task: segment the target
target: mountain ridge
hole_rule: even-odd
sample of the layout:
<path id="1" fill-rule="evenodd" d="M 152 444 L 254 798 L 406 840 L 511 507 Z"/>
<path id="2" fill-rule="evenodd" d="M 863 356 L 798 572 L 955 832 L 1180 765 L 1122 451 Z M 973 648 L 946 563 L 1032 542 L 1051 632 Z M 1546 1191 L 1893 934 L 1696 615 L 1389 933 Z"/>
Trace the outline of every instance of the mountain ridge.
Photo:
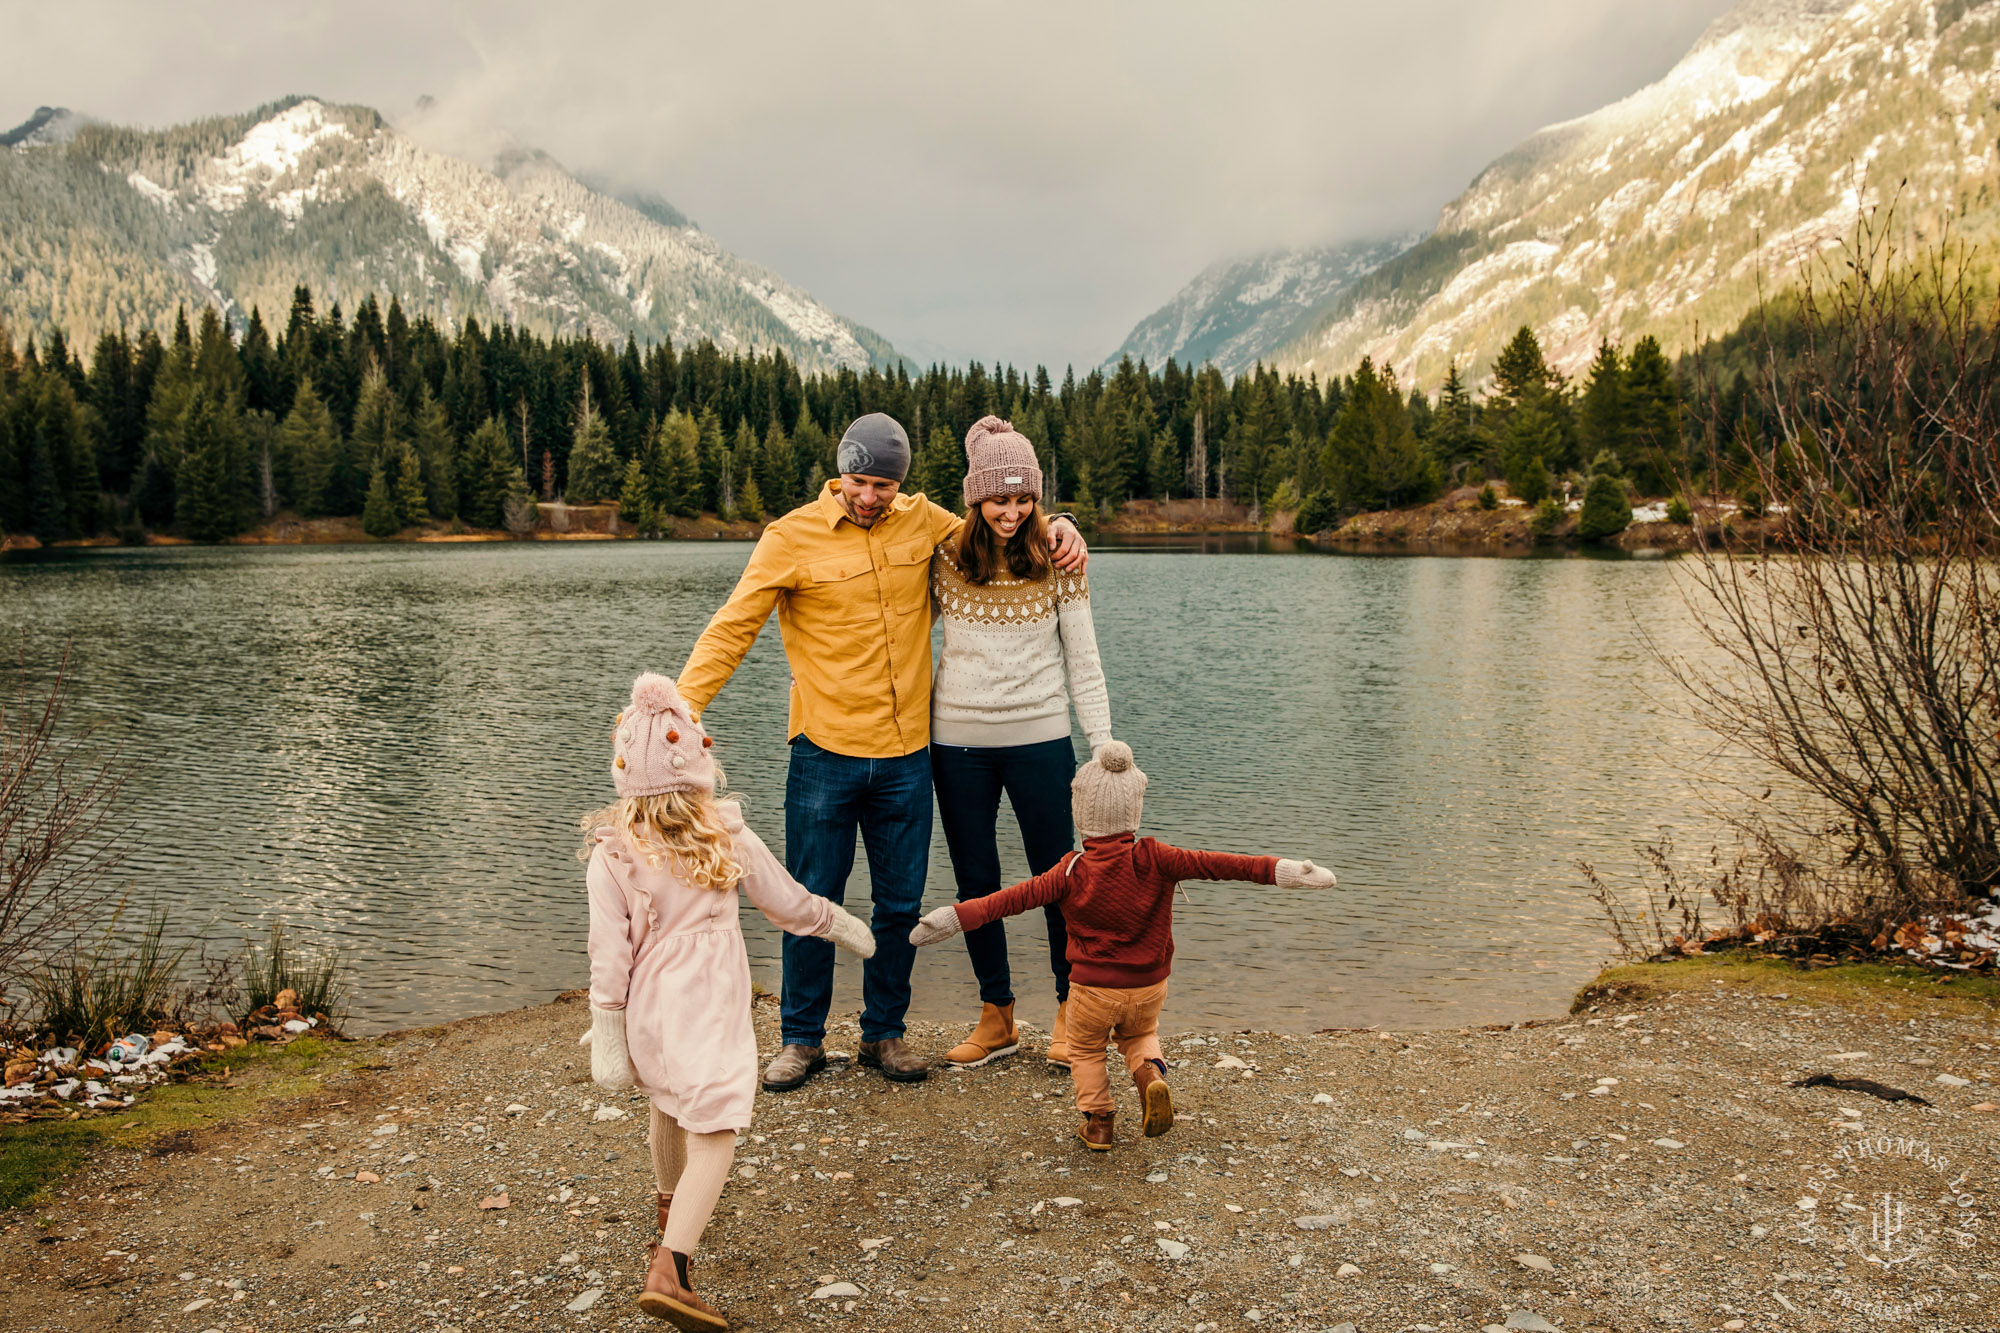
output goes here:
<path id="1" fill-rule="evenodd" d="M 1892 204 L 1898 242 L 1921 249 L 1950 234 L 1973 241 L 1999 232 L 2000 3 L 1967 0 L 1751 0 L 1718 19 L 1664 78 L 1591 114 L 1544 128 L 1496 160 L 1442 210 L 1431 235 L 1344 290 L 1314 324 L 1273 354 L 1277 366 L 1301 372 L 1344 374 L 1365 355 L 1395 366 L 1406 382 L 1435 384 L 1454 360 L 1481 373 L 1516 327 L 1534 327 L 1555 367 L 1573 375 L 1587 365 L 1600 339 L 1626 342 L 1651 334 L 1672 354 L 1730 326 L 1872 218 L 1881 226 Z"/>
<path id="2" fill-rule="evenodd" d="M 484 166 L 438 152 L 401 133 L 375 110 L 298 95 L 246 112 L 153 132 L 83 123 L 63 142 L 37 142 L 38 125 L 0 157 L 0 266 L 21 276 L 0 294 L 0 317 L 17 335 L 57 326 L 81 343 L 117 326 L 168 328 L 180 302 L 214 301 L 239 323 L 253 307 L 276 315 L 301 283 L 334 299 L 358 300 L 368 291 L 395 294 L 411 315 L 502 320 L 541 332 L 588 332 L 602 340 L 711 340 L 725 352 L 779 350 L 808 369 L 896 364 L 887 340 L 821 305 L 776 273 L 731 254 L 658 195 L 595 190 L 539 150 L 510 150 Z"/>

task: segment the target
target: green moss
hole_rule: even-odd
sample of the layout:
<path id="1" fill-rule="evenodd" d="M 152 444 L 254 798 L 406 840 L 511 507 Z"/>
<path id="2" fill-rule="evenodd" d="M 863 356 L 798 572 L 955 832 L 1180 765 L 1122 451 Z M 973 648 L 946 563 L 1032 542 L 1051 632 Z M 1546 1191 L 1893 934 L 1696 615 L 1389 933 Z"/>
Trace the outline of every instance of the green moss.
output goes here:
<path id="1" fill-rule="evenodd" d="M 1718 986 L 1766 994 L 1784 994 L 1795 1000 L 1833 1004 L 1863 1012 L 1902 1016 L 1918 1011 L 1991 1018 L 2000 1006 L 2000 977 L 1941 973 L 1912 965 L 1870 962 L 1805 969 L 1785 960 L 1741 953 L 1732 953 L 1653 963 L 1609 967 L 1575 997 L 1573 1013 L 1594 1004 L 1638 1000 L 1664 994 L 1714 991 Z"/>
<path id="2" fill-rule="evenodd" d="M 307 1096 L 319 1091 L 325 1082 L 375 1058 L 382 1048 L 378 1042 L 337 1043 L 306 1036 L 282 1047 L 254 1044 L 208 1057 L 200 1072 L 208 1077 L 228 1072 L 223 1081 L 186 1081 L 164 1085 L 142 1093 L 134 1106 L 119 1114 L 74 1120 L 54 1119 L 0 1127 L 0 1210 L 35 1206 L 55 1184 L 82 1165 L 91 1153 L 105 1146 L 142 1152 L 170 1150 L 176 1142 L 189 1142 L 195 1134 L 250 1117 L 269 1101 Z"/>

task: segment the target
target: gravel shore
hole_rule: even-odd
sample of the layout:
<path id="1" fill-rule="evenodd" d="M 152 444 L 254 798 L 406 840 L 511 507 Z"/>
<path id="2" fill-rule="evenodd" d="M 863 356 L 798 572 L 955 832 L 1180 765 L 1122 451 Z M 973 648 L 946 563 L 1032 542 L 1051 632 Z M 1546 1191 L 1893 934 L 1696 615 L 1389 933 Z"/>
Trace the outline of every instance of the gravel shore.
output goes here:
<path id="1" fill-rule="evenodd" d="M 1237 1330 L 1726 1329 L 1904 1328 L 1991 1331 L 2000 1299 L 1996 1229 L 2000 1055 L 1990 1008 L 1882 1010 L 1717 981 L 1511 1029 L 1287 1035 L 1174 1031 L 1171 1003 L 1164 1023 L 1179 1123 L 1164 1139 L 1141 1139 L 1132 1096 L 1123 1089 L 1117 1151 L 1093 1156 L 1075 1140 L 1068 1078 L 1030 1053 L 903 1087 L 842 1063 L 795 1093 L 761 1096 L 732 1181 L 694 1266 L 697 1289 L 744 1328 Z M 158 1142 L 150 1152 L 101 1151 L 35 1214 L 0 1225 L 0 1327 L 25 1330 L 613 1329 L 663 1328 L 635 1310 L 652 1210 L 643 1103 L 589 1085 L 581 998 L 385 1038 L 307 1097 L 259 1102 L 250 1118 Z M 1792 1082 L 1820 1072 L 1909 1089 L 1932 1106 Z M 960 1032 L 925 1026 L 909 1034 L 920 1051 L 942 1052 Z M 756 1005 L 760 1043 L 775 1043 L 775 1004 Z M 850 1015 L 828 1042 L 851 1052 L 858 1038 Z"/>

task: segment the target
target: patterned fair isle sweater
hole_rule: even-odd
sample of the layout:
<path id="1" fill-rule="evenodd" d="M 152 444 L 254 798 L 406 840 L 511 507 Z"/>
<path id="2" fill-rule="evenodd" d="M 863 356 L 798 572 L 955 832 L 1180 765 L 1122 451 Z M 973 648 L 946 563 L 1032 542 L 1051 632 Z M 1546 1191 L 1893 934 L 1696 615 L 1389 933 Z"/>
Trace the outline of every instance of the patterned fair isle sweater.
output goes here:
<path id="1" fill-rule="evenodd" d="M 933 686 L 932 739 L 939 744 L 976 747 L 1017 746 L 1069 737 L 1071 703 L 1092 749 L 1111 739 L 1110 708 L 1090 611 L 1087 579 L 1058 570 L 1042 581 L 1023 581 L 1004 571 L 985 586 L 968 583 L 956 561 L 955 543 L 946 543 L 935 551 L 931 567 L 932 593 L 944 635 Z"/>

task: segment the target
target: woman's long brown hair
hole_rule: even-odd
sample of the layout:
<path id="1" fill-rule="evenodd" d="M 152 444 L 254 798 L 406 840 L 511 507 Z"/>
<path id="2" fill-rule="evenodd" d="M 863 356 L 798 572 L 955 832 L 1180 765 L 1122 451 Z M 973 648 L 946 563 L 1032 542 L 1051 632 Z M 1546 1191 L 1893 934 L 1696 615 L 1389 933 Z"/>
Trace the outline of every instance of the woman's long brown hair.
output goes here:
<path id="1" fill-rule="evenodd" d="M 999 572 L 1002 562 L 1018 578 L 1029 581 L 1045 580 L 1054 570 L 1048 539 L 1048 520 L 1037 501 L 1028 517 L 1003 546 L 976 504 L 971 506 L 959 540 L 958 563 L 967 580 L 976 585 L 985 585 Z"/>

